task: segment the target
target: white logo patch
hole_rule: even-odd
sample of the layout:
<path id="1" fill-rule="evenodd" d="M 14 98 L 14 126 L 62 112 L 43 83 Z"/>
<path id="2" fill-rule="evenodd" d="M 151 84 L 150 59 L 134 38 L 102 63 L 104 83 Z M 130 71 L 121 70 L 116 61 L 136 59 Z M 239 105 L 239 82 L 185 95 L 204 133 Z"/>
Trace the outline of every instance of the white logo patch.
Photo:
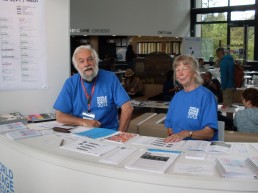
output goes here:
<path id="1" fill-rule="evenodd" d="M 97 103 L 98 107 L 104 107 L 108 106 L 107 101 L 107 96 L 99 96 L 101 97 L 97 97 Z"/>
<path id="2" fill-rule="evenodd" d="M 188 118 L 195 119 L 197 119 L 199 110 L 199 108 L 194 107 L 190 107 L 188 113 Z"/>

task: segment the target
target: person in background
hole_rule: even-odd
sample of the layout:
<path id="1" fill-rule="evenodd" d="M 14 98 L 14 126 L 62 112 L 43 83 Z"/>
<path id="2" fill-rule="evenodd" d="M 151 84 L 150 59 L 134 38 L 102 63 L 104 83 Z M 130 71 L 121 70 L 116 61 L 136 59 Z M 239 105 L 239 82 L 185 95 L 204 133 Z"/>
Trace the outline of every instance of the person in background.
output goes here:
<path id="1" fill-rule="evenodd" d="M 174 73 L 173 70 L 169 70 L 166 74 L 166 79 L 163 85 L 163 101 L 170 101 L 172 99 L 176 92 L 180 90 L 180 86 L 174 81 L 173 74 Z"/>
<path id="2" fill-rule="evenodd" d="M 202 75 L 204 81 L 203 86 L 210 90 L 216 97 L 218 103 L 222 103 L 223 101 L 223 95 L 221 87 L 221 85 L 218 79 L 214 78 L 212 78 L 212 76 L 211 72 L 207 71 Z M 225 122 L 225 129 L 228 130 L 236 130 L 233 123 L 233 120 L 223 115 L 222 114 L 219 110 L 218 112 L 218 120 L 221 121 Z"/>
<path id="3" fill-rule="evenodd" d="M 205 71 L 204 64 L 205 66 L 204 59 L 203 58 L 199 58 L 198 60 L 199 64 L 199 67 L 200 71 Z"/>
<path id="4" fill-rule="evenodd" d="M 223 108 L 225 108 L 229 106 L 233 103 L 234 87 L 234 60 L 230 54 L 225 55 L 224 48 L 219 48 L 216 50 L 216 54 L 220 62 L 220 70 L 221 84 L 223 95 Z"/>
<path id="5" fill-rule="evenodd" d="M 135 76 L 135 74 L 133 70 L 131 69 L 127 69 L 125 74 L 125 78 L 124 87 L 127 92 L 131 98 L 136 97 L 143 96 L 144 94 L 144 85 L 139 77 Z"/>
<path id="6" fill-rule="evenodd" d="M 86 46 L 80 46 L 75 49 L 72 59 L 74 66 L 77 69 L 78 73 L 67 79 L 53 107 L 56 109 L 56 115 L 57 121 L 65 124 L 92 127 L 100 127 L 118 130 L 121 131 L 126 131 L 133 112 L 133 108 L 130 101 L 130 98 L 113 72 L 102 70 L 98 68 L 99 57 L 95 50 L 88 45 Z M 118 121 L 118 107 L 121 107 L 121 111 L 120 120 Z"/>
<path id="7" fill-rule="evenodd" d="M 134 60 L 136 57 L 136 55 L 131 44 L 129 44 L 126 51 L 126 61 L 128 65 L 128 69 L 129 68 L 133 69 L 134 65 Z"/>
<path id="8" fill-rule="evenodd" d="M 204 80 L 203 86 L 210 90 L 216 97 L 218 102 L 218 103 L 222 103 L 223 101 L 223 95 L 221 87 L 221 85 L 218 79 L 214 78 L 212 78 L 212 76 L 211 72 L 207 71 L 202 75 L 203 79 L 203 82 Z"/>
<path id="9" fill-rule="evenodd" d="M 258 133 L 258 90 L 255 88 L 247 88 L 242 94 L 242 103 L 243 103 L 245 108 L 244 110 L 240 110 L 237 112 L 236 113 L 234 119 L 234 124 L 238 131 L 243 132 L 251 132 Z"/>
<path id="10" fill-rule="evenodd" d="M 202 86 L 202 79 L 199 72 L 199 65 L 197 60 L 193 56 L 187 55 L 181 55 L 176 57 L 174 61 L 173 66 L 175 73 L 176 80 L 183 86 L 183 90 L 176 93 L 170 103 L 168 111 L 166 117 L 165 122 L 165 126 L 168 130 L 168 136 L 165 140 L 165 142 L 177 142 L 186 139 L 210 140 L 214 141 L 218 140 L 218 131 L 217 108 L 217 103 L 215 97 L 209 90 Z"/>

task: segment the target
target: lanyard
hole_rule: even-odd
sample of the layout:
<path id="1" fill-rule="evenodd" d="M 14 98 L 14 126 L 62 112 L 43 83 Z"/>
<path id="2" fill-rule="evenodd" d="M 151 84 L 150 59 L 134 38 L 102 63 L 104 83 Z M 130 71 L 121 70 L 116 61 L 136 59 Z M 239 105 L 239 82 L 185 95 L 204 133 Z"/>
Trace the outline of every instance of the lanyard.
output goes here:
<path id="1" fill-rule="evenodd" d="M 91 91 L 91 95 L 89 96 L 84 85 L 84 83 L 81 77 L 81 81 L 82 87 L 84 91 L 86 98 L 87 98 L 88 112 L 89 113 L 91 109 L 91 102 L 92 98 L 95 88 L 96 83 L 96 79 L 95 78 L 94 84 Z"/>

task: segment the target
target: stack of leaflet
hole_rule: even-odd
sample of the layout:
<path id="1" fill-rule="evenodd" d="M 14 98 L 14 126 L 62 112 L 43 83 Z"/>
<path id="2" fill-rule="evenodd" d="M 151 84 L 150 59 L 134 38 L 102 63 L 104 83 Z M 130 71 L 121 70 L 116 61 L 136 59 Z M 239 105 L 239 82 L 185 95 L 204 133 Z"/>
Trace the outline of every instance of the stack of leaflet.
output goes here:
<path id="1" fill-rule="evenodd" d="M 23 129 L 21 130 L 17 130 L 6 133 L 6 136 L 11 139 L 14 140 L 16 140 L 21 139 L 35 137 L 40 136 L 43 134 L 40 131 L 32 129 Z"/>
<path id="2" fill-rule="evenodd" d="M 13 112 L 15 113 L 10 113 L 0 114 L 0 125 L 3 124 L 13 123 L 17 122 L 21 122 L 25 124 L 27 124 L 28 123 L 27 118 L 20 113 L 18 112 Z"/>
<path id="3" fill-rule="evenodd" d="M 235 178 L 252 179 L 257 178 L 257 174 L 253 168 L 252 168 L 248 159 L 244 158 L 226 157 L 219 157 L 221 158 L 217 158 L 217 166 L 218 170 L 223 177 L 228 178 Z"/>
<path id="4" fill-rule="evenodd" d="M 247 160 L 249 163 L 252 169 L 258 174 L 258 156 L 250 156 Z"/>
<path id="5" fill-rule="evenodd" d="M 27 129 L 27 125 L 26 127 L 22 122 L 14 122 L 16 123 L 12 123 L 4 124 L 0 125 L 0 134 L 12 131 L 18 130 Z"/>

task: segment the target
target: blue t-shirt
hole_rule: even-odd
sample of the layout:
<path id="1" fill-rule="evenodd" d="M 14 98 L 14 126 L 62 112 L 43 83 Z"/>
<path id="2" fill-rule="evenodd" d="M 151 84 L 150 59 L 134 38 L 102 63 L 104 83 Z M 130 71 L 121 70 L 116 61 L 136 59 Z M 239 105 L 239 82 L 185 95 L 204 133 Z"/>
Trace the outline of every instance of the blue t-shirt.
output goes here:
<path id="1" fill-rule="evenodd" d="M 90 113 L 96 114 L 94 119 L 101 122 L 101 127 L 103 128 L 118 129 L 119 125 L 118 120 L 118 107 L 120 107 L 125 103 L 130 100 L 128 95 L 119 81 L 116 75 L 112 72 L 107 71 L 103 70 L 99 70 L 98 74 L 96 78 L 96 83 L 83 81 L 87 92 L 90 97 L 92 90 L 94 84 L 95 84 L 93 93 L 91 103 Z M 55 109 L 67 114 L 82 118 L 83 117 L 82 113 L 85 112 L 87 113 L 88 111 L 87 99 L 81 83 L 81 79 L 79 73 L 78 73 L 67 79 L 53 107 Z"/>
<path id="2" fill-rule="evenodd" d="M 214 141 L 218 140 L 218 130 L 217 107 L 217 103 L 215 97 L 211 91 L 202 86 L 198 86 L 195 90 L 188 92 L 182 90 L 176 93 L 169 106 L 165 121 L 165 128 L 173 128 L 173 133 L 178 133 L 183 130 L 195 131 L 200 130 L 207 126 L 214 129 L 214 137 L 210 140 Z"/>

